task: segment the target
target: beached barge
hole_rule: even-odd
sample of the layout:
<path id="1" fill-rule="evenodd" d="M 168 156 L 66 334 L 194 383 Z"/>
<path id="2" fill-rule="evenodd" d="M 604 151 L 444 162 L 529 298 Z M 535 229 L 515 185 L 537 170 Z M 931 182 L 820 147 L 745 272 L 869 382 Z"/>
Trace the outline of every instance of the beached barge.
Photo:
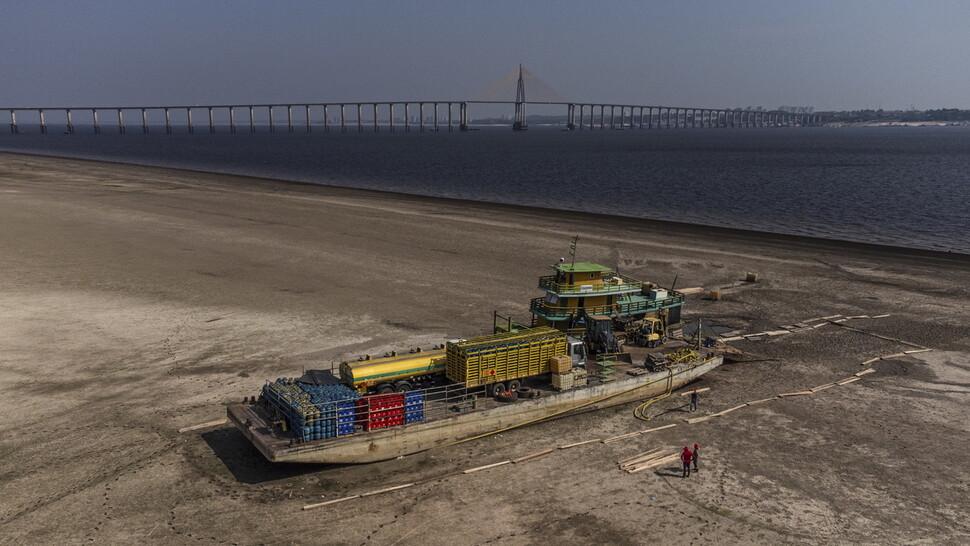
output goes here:
<path id="1" fill-rule="evenodd" d="M 655 348 L 679 322 L 683 295 L 622 276 L 601 265 L 589 263 L 554 264 L 555 275 L 539 279 L 539 286 L 547 295 L 531 302 L 532 324 L 526 325 L 495 316 L 493 334 L 449 342 L 442 348 L 342 363 L 327 370 L 314 370 L 299 379 L 280 379 L 266 384 L 257 400 L 228 406 L 228 419 L 272 462 L 315 463 L 365 463 L 384 460 L 473 439 L 520 426 L 663 395 L 694 380 L 724 362 L 720 355 L 688 349 Z M 649 350 L 632 342 L 639 339 L 652 339 Z"/>

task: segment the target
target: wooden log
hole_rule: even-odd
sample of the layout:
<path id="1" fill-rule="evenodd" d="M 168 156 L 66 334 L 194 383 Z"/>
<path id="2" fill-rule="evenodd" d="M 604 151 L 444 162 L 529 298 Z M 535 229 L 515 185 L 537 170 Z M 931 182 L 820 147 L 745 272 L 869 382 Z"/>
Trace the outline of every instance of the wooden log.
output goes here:
<path id="1" fill-rule="evenodd" d="M 414 483 L 408 483 L 406 484 L 389 487 L 365 493 L 358 495 L 361 497 L 366 497 L 393 491 L 411 487 L 415 485 Z"/>
<path id="2" fill-rule="evenodd" d="M 178 430 L 178 433 L 182 433 L 186 432 L 220 425 L 224 424 L 228 421 L 227 417 L 222 419 L 216 420 L 191 426 L 182 428 Z"/>
<path id="3" fill-rule="evenodd" d="M 552 449 L 548 449 L 543 451 L 542 451 L 512 460 L 511 462 L 516 464 L 524 462 L 546 455 L 556 450 Z"/>
<path id="4" fill-rule="evenodd" d="M 761 404 L 771 401 L 775 400 L 779 397 L 775 396 L 773 397 L 767 398 L 749 402 L 748 401 L 747 405 L 750 406 Z"/>
<path id="5" fill-rule="evenodd" d="M 933 351 L 933 349 L 929 348 L 924 348 L 922 349 L 917 349 L 904 351 L 904 354 L 908 354 L 906 355 L 913 354 L 927 352 Z"/>
<path id="6" fill-rule="evenodd" d="M 780 397 L 786 397 L 795 396 L 810 395 L 814 393 L 810 390 L 808 391 L 804 391 L 785 393 L 781 393 L 777 395 Z"/>
<path id="7" fill-rule="evenodd" d="M 853 377 L 838 381 L 835 383 L 840 386 L 857 381 L 861 378 L 859 377 Z"/>
<path id="8" fill-rule="evenodd" d="M 463 471 L 463 474 L 468 474 L 488 469 L 500 466 L 511 463 L 511 460 L 506 460 L 500 462 L 482 466 L 469 469 Z"/>
<path id="9" fill-rule="evenodd" d="M 860 377 L 867 374 L 874 373 L 876 370 L 872 368 L 868 368 L 866 369 L 861 371 L 854 374 L 855 376 Z"/>
<path id="10" fill-rule="evenodd" d="M 864 361 L 861 365 L 865 366 L 877 361 L 881 360 L 881 358 L 880 357 L 877 357 Z"/>
<path id="11" fill-rule="evenodd" d="M 812 328 L 819 328 L 826 325 L 831 324 L 828 322 L 822 322 L 812 326 Z"/>
<path id="12" fill-rule="evenodd" d="M 880 358 L 883 360 L 898 358 L 902 357 L 907 356 L 905 352 L 899 352 L 901 353 L 896 353 L 888 355 L 881 356 Z"/>
<path id="13" fill-rule="evenodd" d="M 819 386 L 809 389 L 813 392 L 817 392 L 836 386 L 836 383 L 831 383 Z"/>
<path id="14" fill-rule="evenodd" d="M 890 314 L 881 314 L 883 315 L 871 316 L 870 318 L 874 319 L 883 318 L 891 316 Z"/>
<path id="15" fill-rule="evenodd" d="M 560 446 L 559 445 L 558 449 L 567 449 L 575 447 L 592 443 L 597 443 L 602 442 L 602 439 L 597 438 L 597 439 L 588 440 Z"/>
<path id="16" fill-rule="evenodd" d="M 305 511 L 325 506 L 343 502 L 355 499 L 360 498 L 360 495 L 353 495 L 355 496 L 346 497 L 325 502 L 307 505 L 303 506 L 301 509 Z"/>
<path id="17" fill-rule="evenodd" d="M 710 387 L 706 387 L 704 388 L 696 389 L 696 393 L 700 393 L 710 391 Z M 680 393 L 680 396 L 688 396 L 694 392 L 695 392 L 692 388 L 692 390 Z"/>

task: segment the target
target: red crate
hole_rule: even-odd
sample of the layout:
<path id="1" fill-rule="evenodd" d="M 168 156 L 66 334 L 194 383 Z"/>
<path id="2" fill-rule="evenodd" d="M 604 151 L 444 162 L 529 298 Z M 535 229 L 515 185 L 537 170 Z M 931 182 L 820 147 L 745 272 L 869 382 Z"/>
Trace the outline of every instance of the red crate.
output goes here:
<path id="1" fill-rule="evenodd" d="M 357 400 L 357 420 L 363 424 L 364 430 L 368 430 L 404 424 L 405 420 L 405 399 L 403 393 L 393 393 L 389 394 L 365 396 Z"/>

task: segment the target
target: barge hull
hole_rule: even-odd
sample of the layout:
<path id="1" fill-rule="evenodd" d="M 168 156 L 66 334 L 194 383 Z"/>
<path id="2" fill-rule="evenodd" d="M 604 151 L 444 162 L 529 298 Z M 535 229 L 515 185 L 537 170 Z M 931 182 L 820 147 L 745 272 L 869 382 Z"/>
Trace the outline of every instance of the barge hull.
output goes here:
<path id="1" fill-rule="evenodd" d="M 289 439 L 276 436 L 266 414 L 256 405 L 234 404 L 227 408 L 228 417 L 270 462 L 349 464 L 376 462 L 473 439 L 485 435 L 541 421 L 650 398 L 683 386 L 723 363 L 723 357 L 716 356 L 665 371 L 570 390 L 535 400 L 522 400 L 500 407 L 460 413 L 450 417 L 304 443 L 292 443 Z"/>

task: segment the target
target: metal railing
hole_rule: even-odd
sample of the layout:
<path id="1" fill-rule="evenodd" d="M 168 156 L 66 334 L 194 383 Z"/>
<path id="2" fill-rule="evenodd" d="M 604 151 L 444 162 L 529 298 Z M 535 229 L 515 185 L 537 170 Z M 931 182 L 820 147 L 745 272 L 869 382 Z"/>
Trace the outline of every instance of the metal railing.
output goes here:
<path id="1" fill-rule="evenodd" d="M 540 277 L 538 287 L 560 295 L 613 294 L 632 292 L 641 292 L 643 285 L 641 281 L 619 274 L 615 274 L 610 278 L 602 279 L 602 284 L 586 284 L 580 283 L 568 284 L 556 282 L 556 276 L 546 276 Z"/>
<path id="2" fill-rule="evenodd" d="M 639 298 L 630 302 L 620 302 L 605 306 L 561 307 L 550 306 L 543 298 L 536 298 L 530 301 L 530 311 L 534 314 L 550 320 L 564 320 L 578 315 L 584 311 L 587 315 L 600 314 L 606 315 L 616 318 L 658 311 L 675 307 L 684 304 L 684 295 L 678 292 L 668 292 L 668 298 L 656 299 Z"/>

